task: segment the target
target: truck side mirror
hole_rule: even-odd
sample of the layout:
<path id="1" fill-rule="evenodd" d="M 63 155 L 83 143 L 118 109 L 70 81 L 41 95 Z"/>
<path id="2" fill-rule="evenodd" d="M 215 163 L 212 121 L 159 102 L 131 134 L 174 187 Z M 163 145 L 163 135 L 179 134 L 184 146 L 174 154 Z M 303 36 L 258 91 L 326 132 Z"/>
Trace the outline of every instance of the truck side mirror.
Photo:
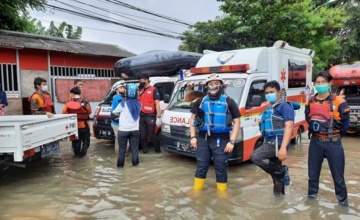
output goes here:
<path id="1" fill-rule="evenodd" d="M 169 103 L 170 101 L 170 95 L 168 94 L 164 94 L 164 103 Z"/>
<path id="2" fill-rule="evenodd" d="M 261 96 L 259 95 L 253 95 L 252 100 L 251 107 L 257 107 L 261 106 L 261 101 L 262 103 Z"/>

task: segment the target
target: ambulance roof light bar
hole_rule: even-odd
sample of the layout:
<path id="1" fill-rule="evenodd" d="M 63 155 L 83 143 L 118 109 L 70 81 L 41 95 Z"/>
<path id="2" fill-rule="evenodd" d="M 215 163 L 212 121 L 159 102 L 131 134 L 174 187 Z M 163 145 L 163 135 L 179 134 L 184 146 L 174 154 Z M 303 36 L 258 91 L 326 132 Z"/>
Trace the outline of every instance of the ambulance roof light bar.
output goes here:
<path id="1" fill-rule="evenodd" d="M 241 72 L 245 72 L 250 69 L 249 66 L 249 64 L 240 64 L 238 65 L 230 65 L 222 66 L 204 67 L 199 67 L 191 68 L 190 71 L 191 73 L 196 74 L 200 74 L 219 73 L 224 73 Z"/>

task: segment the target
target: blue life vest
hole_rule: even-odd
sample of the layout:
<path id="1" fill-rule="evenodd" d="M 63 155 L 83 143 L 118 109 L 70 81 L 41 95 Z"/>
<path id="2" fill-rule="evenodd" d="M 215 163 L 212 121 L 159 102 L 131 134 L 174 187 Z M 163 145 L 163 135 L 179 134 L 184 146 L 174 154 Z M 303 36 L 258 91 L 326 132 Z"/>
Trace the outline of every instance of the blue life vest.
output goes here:
<path id="1" fill-rule="evenodd" d="M 284 132 L 284 124 L 283 117 L 279 115 L 275 115 L 274 113 L 275 107 L 285 102 L 281 102 L 274 105 L 272 105 L 266 108 L 265 111 L 262 115 L 260 125 L 260 130 L 263 136 L 268 138 L 276 136 L 283 136 Z M 294 110 L 296 110 L 300 108 L 299 104 L 295 102 L 286 102 L 291 105 Z"/>
<path id="2" fill-rule="evenodd" d="M 211 133 L 227 133 L 231 131 L 232 129 L 232 120 L 229 120 L 231 119 L 227 117 L 227 114 L 231 115 L 228 112 L 228 106 L 226 101 L 227 97 L 226 95 L 221 95 L 219 99 L 215 100 L 211 100 L 208 95 L 204 97 L 200 106 L 200 107 L 204 112 L 203 121 L 205 122 L 199 127 L 199 131 L 208 131 L 208 127 Z"/>

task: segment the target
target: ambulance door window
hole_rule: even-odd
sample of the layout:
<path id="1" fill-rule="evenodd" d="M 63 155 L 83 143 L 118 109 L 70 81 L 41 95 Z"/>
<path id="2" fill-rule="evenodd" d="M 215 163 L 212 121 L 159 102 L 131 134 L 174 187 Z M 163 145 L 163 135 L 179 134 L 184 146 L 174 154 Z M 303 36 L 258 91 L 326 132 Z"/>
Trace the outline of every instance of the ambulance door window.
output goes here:
<path id="1" fill-rule="evenodd" d="M 164 82 L 160 83 L 157 83 L 154 85 L 158 90 L 160 94 L 160 100 L 161 102 L 164 98 L 164 94 L 167 94 L 171 95 L 174 87 L 174 83 L 172 82 Z"/>
<path id="2" fill-rule="evenodd" d="M 250 87 L 246 103 L 246 109 L 248 109 L 252 107 L 252 98 L 254 95 L 258 95 L 261 96 L 262 103 L 263 102 L 265 101 L 265 97 L 264 86 L 266 82 L 266 80 L 257 80 L 259 81 L 254 81 L 250 86 Z"/>
<path id="3" fill-rule="evenodd" d="M 289 59 L 288 64 L 288 68 L 289 72 L 288 79 L 288 88 L 294 88 L 305 87 L 306 85 L 306 63 L 303 61 Z"/>

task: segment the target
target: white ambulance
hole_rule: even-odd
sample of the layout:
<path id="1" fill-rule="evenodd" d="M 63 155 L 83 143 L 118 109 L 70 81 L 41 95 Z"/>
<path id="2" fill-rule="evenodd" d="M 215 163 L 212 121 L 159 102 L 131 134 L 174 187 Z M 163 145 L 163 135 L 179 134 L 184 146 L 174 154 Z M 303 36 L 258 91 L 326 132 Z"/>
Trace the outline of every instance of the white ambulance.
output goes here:
<path id="1" fill-rule="evenodd" d="M 197 97 L 205 95 L 204 87 L 204 83 L 207 76 L 212 73 L 216 73 L 221 74 L 225 84 L 225 93 L 237 102 L 241 115 L 241 128 L 233 151 L 229 156 L 229 163 L 239 163 L 249 160 L 254 149 L 262 144 L 263 138 L 259 130 L 259 122 L 261 118 L 261 114 L 270 103 L 266 101 L 263 87 L 266 82 L 270 80 L 275 80 L 279 82 L 281 87 L 281 96 L 283 100 L 293 101 L 297 102 L 301 105 L 300 109 L 295 111 L 295 124 L 292 137 L 292 142 L 294 143 L 301 140 L 301 133 L 307 130 L 308 126 L 305 120 L 304 109 L 304 105 L 309 97 L 312 84 L 311 80 L 312 76 L 312 58 L 314 55 L 314 51 L 307 49 L 302 49 L 294 47 L 283 41 L 276 41 L 272 47 L 265 47 L 251 48 L 220 52 L 211 52 L 205 55 L 200 59 L 195 68 L 191 69 L 192 74 L 182 81 L 178 81 L 171 96 L 171 100 L 168 95 L 164 98 L 169 104 L 162 117 L 161 141 L 163 150 L 173 153 L 185 156 L 195 157 L 196 150 L 190 146 L 190 137 L 189 122 L 191 114 L 190 110 Z M 187 88 L 190 83 L 196 96 L 189 97 Z M 252 103 L 259 99 L 258 104 Z"/>

